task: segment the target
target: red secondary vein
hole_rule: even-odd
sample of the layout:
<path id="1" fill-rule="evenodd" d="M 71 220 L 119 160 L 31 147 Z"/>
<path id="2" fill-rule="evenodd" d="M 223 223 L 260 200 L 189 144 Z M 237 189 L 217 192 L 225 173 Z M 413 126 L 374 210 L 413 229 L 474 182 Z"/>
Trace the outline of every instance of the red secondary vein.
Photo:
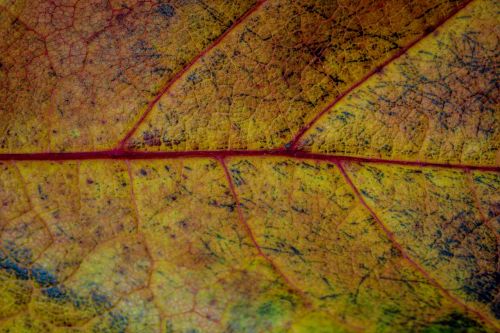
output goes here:
<path id="1" fill-rule="evenodd" d="M 455 169 L 468 170 L 474 170 L 500 172 L 500 166 L 489 166 L 462 164 L 443 163 L 396 159 L 388 159 L 372 157 L 361 157 L 342 155 L 313 153 L 297 150 L 279 150 L 225 150 L 203 151 L 180 151 L 158 152 L 148 152 L 119 150 L 97 151 L 93 152 L 27 153 L 0 154 L 0 161 L 53 161 L 76 160 L 117 159 L 119 160 L 158 159 L 193 158 L 214 158 L 216 159 L 241 156 L 254 157 L 285 157 L 323 161 L 327 161 L 335 163 L 340 162 L 368 163 L 394 165 L 425 167 L 431 167 Z"/>
<path id="2" fill-rule="evenodd" d="M 286 284 L 298 294 L 302 297 L 306 304 L 306 305 L 310 305 L 306 297 L 302 290 L 295 286 L 294 284 L 280 269 L 263 251 L 256 239 L 252 230 L 243 215 L 240 204 L 239 197 L 236 191 L 231 175 L 223 158 L 218 158 L 219 161 L 224 171 L 231 193 L 235 201 L 238 214 L 240 222 L 242 223 L 246 232 L 257 251 L 259 255 L 267 261 L 272 267 L 276 273 L 282 277 Z"/>
<path id="3" fill-rule="evenodd" d="M 390 242 L 400 253 L 402 257 L 424 276 L 432 285 L 440 290 L 453 302 L 464 308 L 468 311 L 476 315 L 477 317 L 495 327 L 495 325 L 491 320 L 491 319 L 466 304 L 458 298 L 453 295 L 446 289 L 435 279 L 418 263 L 409 255 L 401 244 L 397 240 L 392 232 L 382 221 L 371 207 L 366 202 L 356 186 L 346 172 L 341 162 L 336 163 L 336 164 L 340 170 L 345 180 L 349 185 L 362 205 L 368 210 L 370 214 L 383 231 Z"/>
<path id="4" fill-rule="evenodd" d="M 371 71 L 362 78 L 339 95 L 321 111 L 308 123 L 300 129 L 293 139 L 287 144 L 292 150 L 296 148 L 300 140 L 311 127 L 318 122 L 318 120 L 332 108 L 346 97 L 350 93 L 376 74 L 382 71 L 384 67 L 388 66 L 391 63 L 405 54 L 414 46 L 448 21 L 474 0 L 470 0 L 463 3 L 448 15 L 441 20 L 436 25 L 425 31 L 426 32 L 401 49 L 395 54 Z"/>
<path id="5" fill-rule="evenodd" d="M 132 128 L 118 144 L 118 149 L 122 149 L 144 121 L 153 108 L 159 101 L 180 78 L 195 64 L 204 56 L 219 44 L 224 38 L 247 18 L 261 7 L 267 0 L 258 0 L 255 5 L 248 10 L 239 18 L 204 50 L 196 56 L 186 65 L 171 79 L 166 84 L 149 104 L 144 112 Z"/>

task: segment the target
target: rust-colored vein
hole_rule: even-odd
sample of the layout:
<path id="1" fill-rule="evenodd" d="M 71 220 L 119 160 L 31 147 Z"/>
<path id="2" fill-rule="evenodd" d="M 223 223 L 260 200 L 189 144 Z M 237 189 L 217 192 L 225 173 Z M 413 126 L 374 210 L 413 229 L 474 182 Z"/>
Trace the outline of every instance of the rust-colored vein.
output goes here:
<path id="1" fill-rule="evenodd" d="M 77 160 L 98 160 L 102 159 L 117 160 L 134 160 L 192 158 L 222 158 L 239 156 L 256 157 L 271 157 L 276 156 L 334 162 L 353 162 L 394 165 L 444 168 L 464 170 L 475 170 L 496 172 L 500 172 L 500 166 L 492 166 L 430 162 L 426 161 L 418 161 L 395 159 L 387 159 L 371 157 L 360 157 L 344 155 L 313 153 L 297 150 L 230 150 L 196 151 L 144 152 L 136 151 L 114 150 L 107 151 L 79 152 L 43 153 L 28 153 L 0 154 L 0 161 L 54 161 Z"/>
<path id="2" fill-rule="evenodd" d="M 337 104 L 345 98 L 350 93 L 376 74 L 381 72 L 384 68 L 405 54 L 414 46 L 431 34 L 448 21 L 455 16 L 469 4 L 474 0 L 470 0 L 463 3 L 454 10 L 448 15 L 442 19 L 435 25 L 426 30 L 423 34 L 402 48 L 396 53 L 368 73 L 358 81 L 352 85 L 339 95 L 323 109 L 308 123 L 302 127 L 289 143 L 286 144 L 285 149 L 293 149 L 297 148 L 299 141 L 312 126 L 318 122 L 318 120 Z"/>
<path id="3" fill-rule="evenodd" d="M 203 57 L 224 40 L 226 36 L 230 34 L 234 29 L 240 25 L 250 16 L 262 6 L 267 0 L 258 0 L 255 5 L 246 11 L 243 15 L 233 22 L 233 24 L 227 29 L 205 49 L 197 55 L 172 78 L 165 85 L 147 106 L 145 111 L 131 129 L 118 144 L 118 149 L 123 149 L 128 141 L 147 117 L 154 107 L 159 101 L 170 89 L 178 80 L 182 78 L 185 73 Z"/>
<path id="4" fill-rule="evenodd" d="M 217 158 L 223 169 L 231 192 L 234 200 L 236 204 L 236 208 L 238 215 L 239 219 L 251 241 L 256 249 L 259 255 L 263 258 L 270 264 L 273 269 L 285 282 L 291 289 L 301 296 L 307 306 L 310 306 L 310 302 L 308 301 L 306 296 L 303 291 L 298 288 L 280 269 L 263 251 L 261 247 L 258 243 L 256 239 L 252 230 L 244 217 L 241 207 L 239 199 L 232 178 L 225 162 L 223 158 Z"/>
<path id="5" fill-rule="evenodd" d="M 494 327 L 498 328 L 491 319 L 480 312 L 469 306 L 457 297 L 453 295 L 434 278 L 418 263 L 409 255 L 401 244 L 397 240 L 392 232 L 382 221 L 371 207 L 366 202 L 356 186 L 346 172 L 341 162 L 336 163 L 345 180 L 351 188 L 361 204 L 368 210 L 370 214 L 383 231 L 390 242 L 400 253 L 402 257 L 424 276 L 432 285 L 438 289 L 453 302 L 463 308 L 467 311 L 474 314 L 483 321 Z"/>

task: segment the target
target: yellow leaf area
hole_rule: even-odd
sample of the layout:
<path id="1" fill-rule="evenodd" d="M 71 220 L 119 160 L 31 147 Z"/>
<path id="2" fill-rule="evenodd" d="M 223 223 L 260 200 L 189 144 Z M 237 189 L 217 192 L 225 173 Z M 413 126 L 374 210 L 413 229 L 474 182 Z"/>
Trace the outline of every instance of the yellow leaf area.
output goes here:
<path id="1" fill-rule="evenodd" d="M 485 171 L 469 171 L 430 167 L 415 167 L 374 163 L 335 163 L 310 159 L 260 157 L 243 157 L 130 160 L 40 161 L 3 162 L 0 173 L 1 230 L 0 241 L 0 332 L 366 332 L 489 332 L 499 328 L 497 222 L 500 211 L 500 173 Z"/>
<path id="2" fill-rule="evenodd" d="M 436 32 L 434 36 L 424 39 L 403 56 L 393 62 L 337 103 L 306 132 L 297 145 L 303 149 L 315 152 L 343 154 L 352 156 L 377 157 L 406 160 L 420 160 L 481 165 L 500 165 L 500 124 L 499 91 L 497 82 L 499 56 L 498 52 L 500 32 L 499 28 L 498 1 L 474 1 Z"/>

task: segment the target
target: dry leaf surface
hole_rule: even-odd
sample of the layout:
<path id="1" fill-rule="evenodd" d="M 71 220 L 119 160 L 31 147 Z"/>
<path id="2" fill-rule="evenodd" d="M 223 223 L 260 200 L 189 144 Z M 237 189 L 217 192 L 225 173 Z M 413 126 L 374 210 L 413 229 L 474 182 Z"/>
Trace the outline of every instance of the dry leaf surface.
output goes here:
<path id="1" fill-rule="evenodd" d="M 295 332 L 494 332 L 500 330 L 499 267 L 500 199 L 500 110 L 498 106 L 499 4 L 494 0 L 361 0 L 357 1 L 235 0 L 108 0 L 0 0 L 0 332 L 43 332 L 66 333 L 95 332 Z"/>

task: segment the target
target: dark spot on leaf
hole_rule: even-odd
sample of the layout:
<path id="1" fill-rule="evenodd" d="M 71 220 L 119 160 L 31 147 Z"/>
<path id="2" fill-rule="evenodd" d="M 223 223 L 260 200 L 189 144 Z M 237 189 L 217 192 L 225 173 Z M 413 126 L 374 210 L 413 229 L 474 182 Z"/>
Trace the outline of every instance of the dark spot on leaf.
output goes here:
<path id="1" fill-rule="evenodd" d="M 42 268 L 32 268 L 31 273 L 32 276 L 34 280 L 42 286 L 46 287 L 47 286 L 51 286 L 56 285 L 57 281 L 56 277 L 46 270 Z"/>
<path id="2" fill-rule="evenodd" d="M 17 278 L 23 280 L 27 280 L 29 277 L 29 270 L 26 268 L 22 267 L 18 264 L 10 259 L 6 257 L 3 257 L 0 253 L 0 269 L 4 269 L 8 272 L 13 273 L 16 277 Z"/>
<path id="3" fill-rule="evenodd" d="M 46 200 L 48 197 L 43 191 L 41 185 L 38 185 L 37 189 L 40 197 L 42 200 Z"/>
<path id="4" fill-rule="evenodd" d="M 489 304 L 496 317 L 500 319 L 500 305 L 499 301 L 494 298 L 498 292 L 498 281 L 500 281 L 500 272 L 478 272 L 471 275 L 464 287 L 465 292 L 476 300 L 483 303 Z"/>
<path id="5" fill-rule="evenodd" d="M 61 301 L 64 300 L 66 300 L 68 297 L 67 293 L 59 287 L 54 286 L 45 289 L 41 292 L 47 296 L 53 299 Z"/>
<path id="6" fill-rule="evenodd" d="M 167 18 L 171 18 L 171 17 L 175 16 L 175 9 L 170 4 L 166 4 L 162 3 L 163 4 L 160 4 L 157 10 L 158 13 Z"/>
<path id="7" fill-rule="evenodd" d="M 302 254 L 298 249 L 293 246 L 290 246 L 290 247 L 292 251 L 295 255 L 302 255 Z"/>
<path id="8" fill-rule="evenodd" d="M 201 80 L 200 79 L 197 73 L 196 72 L 192 72 L 194 73 L 189 74 L 187 78 L 189 82 L 196 83 L 197 83 Z"/>
<path id="9" fill-rule="evenodd" d="M 149 131 L 143 132 L 143 139 L 145 143 L 149 146 L 159 146 L 161 145 L 160 134 L 157 130 L 153 131 Z"/>
<path id="10" fill-rule="evenodd" d="M 113 332 L 126 332 L 126 330 L 128 323 L 128 318 L 123 315 L 119 313 L 111 312 L 110 315 L 110 326 Z"/>

